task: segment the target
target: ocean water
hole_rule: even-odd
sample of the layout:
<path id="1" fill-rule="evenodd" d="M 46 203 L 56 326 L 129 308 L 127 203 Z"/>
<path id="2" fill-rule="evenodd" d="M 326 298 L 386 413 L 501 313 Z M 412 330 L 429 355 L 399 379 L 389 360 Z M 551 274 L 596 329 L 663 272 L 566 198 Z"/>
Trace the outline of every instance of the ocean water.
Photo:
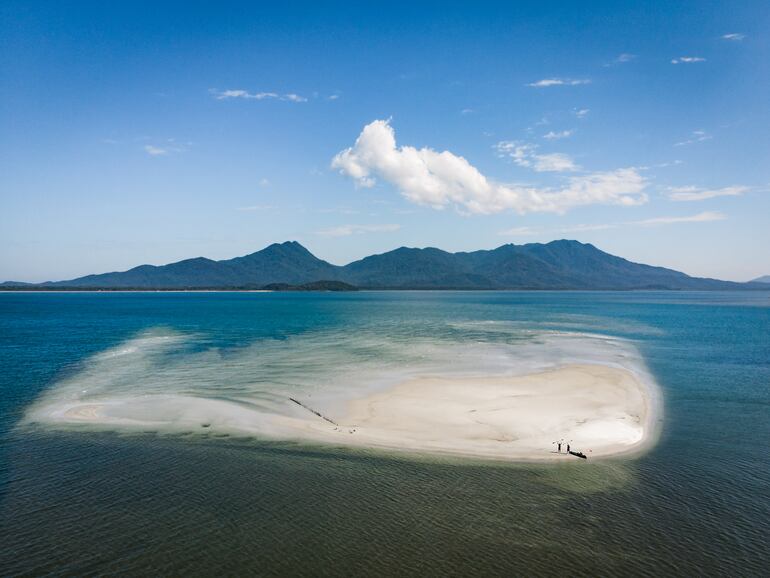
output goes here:
<path id="1" fill-rule="evenodd" d="M 85 574 L 164 575 L 632 575 L 767 575 L 770 561 L 770 292 L 362 292 L 345 294 L 263 293 L 0 293 L 0 575 Z M 658 442 L 643 455 L 561 464 L 505 463 L 335 447 L 290 439 L 270 425 L 269 417 L 298 411 L 286 400 L 292 395 L 333 416 L 345 400 L 415 375 L 515 374 L 577 361 L 606 363 L 635 371 L 661 393 L 663 408 Z M 68 407 L 109 406 L 108 418 L 91 424 L 72 424 L 62 418 Z"/>

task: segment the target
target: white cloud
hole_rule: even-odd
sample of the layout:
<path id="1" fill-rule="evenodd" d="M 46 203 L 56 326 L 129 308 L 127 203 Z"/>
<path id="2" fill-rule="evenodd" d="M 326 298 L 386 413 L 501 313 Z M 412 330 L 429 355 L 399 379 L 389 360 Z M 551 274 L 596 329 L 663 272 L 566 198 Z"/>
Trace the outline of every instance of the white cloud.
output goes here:
<path id="1" fill-rule="evenodd" d="M 264 188 L 270 186 L 270 182 L 267 178 L 263 178 L 259 180 L 259 185 Z"/>
<path id="2" fill-rule="evenodd" d="M 650 226 L 655 226 L 681 223 L 708 222 L 724 220 L 728 217 L 722 213 L 713 211 L 707 211 L 689 216 L 665 217 L 660 217 L 627 223 L 627 225 Z"/>
<path id="3" fill-rule="evenodd" d="M 522 227 L 517 227 L 503 231 L 501 231 L 497 234 L 507 236 L 529 236 L 541 234 L 541 230 L 531 227 L 524 226 Z"/>
<path id="4" fill-rule="evenodd" d="M 551 140 L 558 140 L 562 139 L 567 138 L 573 135 L 575 131 L 573 130 L 564 130 L 559 132 L 551 131 L 542 136 L 544 139 Z"/>
<path id="5" fill-rule="evenodd" d="M 190 142 L 178 142 L 173 138 L 167 138 L 169 139 L 162 140 L 157 144 L 146 144 L 143 148 L 146 153 L 151 156 L 163 156 L 174 153 L 182 153 L 188 151 L 188 146 L 193 144 Z"/>
<path id="6" fill-rule="evenodd" d="M 729 33 L 721 36 L 722 39 L 732 41 L 739 41 L 743 40 L 746 36 L 742 33 Z"/>
<path id="7" fill-rule="evenodd" d="M 652 227 L 686 223 L 696 223 L 720 221 L 728 218 L 723 213 L 710 211 L 686 216 L 665 216 L 635 221 L 630 221 L 613 223 L 581 224 L 560 228 L 549 229 L 545 228 L 535 228 L 523 226 L 501 231 L 497 234 L 505 236 L 520 236 L 549 235 L 591 232 L 629 227 Z"/>
<path id="8" fill-rule="evenodd" d="M 547 78 L 535 82 L 529 83 L 526 86 L 539 88 L 557 86 L 572 86 L 590 84 L 592 80 L 588 79 L 579 79 L 557 78 Z"/>
<path id="9" fill-rule="evenodd" d="M 534 156 L 537 146 L 531 144 L 521 143 L 517 141 L 499 141 L 494 147 L 500 157 L 506 156 L 511 158 L 515 164 L 525 167 L 532 167 L 532 157 Z"/>
<path id="10" fill-rule="evenodd" d="M 678 142 L 673 145 L 675 146 L 683 146 L 700 142 L 711 140 L 713 137 L 705 131 L 701 130 L 696 130 L 691 133 L 690 138 L 683 141 Z"/>
<path id="11" fill-rule="evenodd" d="M 604 65 L 606 67 L 610 67 L 612 66 L 629 62 L 633 60 L 637 57 L 635 54 L 627 53 L 621 53 L 615 58 L 610 62 Z"/>
<path id="12" fill-rule="evenodd" d="M 477 111 L 476 110 L 471 108 L 465 108 L 460 111 L 462 115 L 466 115 L 473 114 Z"/>
<path id="13" fill-rule="evenodd" d="M 729 196 L 739 196 L 748 191 L 750 187 L 734 185 L 718 189 L 704 189 L 693 186 L 675 187 L 668 188 L 667 193 L 668 198 L 673 201 L 699 201 L 718 197 Z"/>
<path id="14" fill-rule="evenodd" d="M 426 147 L 419 149 L 409 146 L 397 146 L 394 131 L 387 120 L 375 120 L 364 127 L 353 146 L 338 153 L 331 162 L 331 167 L 352 178 L 359 186 L 372 187 L 379 178 L 395 186 L 405 198 L 414 203 L 439 209 L 454 206 L 471 213 L 486 214 L 512 210 L 522 213 L 533 212 L 551 212 L 562 213 L 573 207 L 594 204 L 607 204 L 629 206 L 638 205 L 647 201 L 646 188 L 647 182 L 634 167 L 569 177 L 562 186 L 554 188 L 505 184 L 489 179 L 464 158 L 447 151 L 439 152 Z M 529 160 L 534 168 L 537 161 Z"/>
<path id="15" fill-rule="evenodd" d="M 338 207 L 334 207 L 318 209 L 317 212 L 322 213 L 328 214 L 332 213 L 341 214 L 347 215 L 360 214 L 360 211 L 349 207 L 342 206 Z"/>
<path id="16" fill-rule="evenodd" d="M 680 56 L 682 57 L 675 58 L 671 60 L 671 64 L 690 63 L 704 62 L 707 60 L 702 57 L 684 56 Z"/>
<path id="17" fill-rule="evenodd" d="M 562 153 L 551 153 L 547 154 L 534 155 L 535 163 L 533 169 L 539 172 L 572 172 L 578 170 L 580 167 L 576 165 L 570 156 Z"/>
<path id="18" fill-rule="evenodd" d="M 270 92 L 250 93 L 244 90 L 232 90 L 216 91 L 212 89 L 211 91 L 217 100 L 222 100 L 234 98 L 252 99 L 259 100 L 274 98 L 278 98 L 279 94 Z"/>
<path id="19" fill-rule="evenodd" d="M 657 167 L 655 168 L 667 168 L 673 166 L 677 166 L 683 164 L 684 161 L 677 159 L 676 160 L 664 162 L 653 166 Z"/>
<path id="20" fill-rule="evenodd" d="M 350 236 L 356 234 L 375 232 L 391 232 L 399 230 L 402 227 L 398 224 L 365 225 L 355 224 L 347 224 L 316 232 L 317 235 L 328 237 L 339 237 Z"/>
<path id="21" fill-rule="evenodd" d="M 499 156 L 504 157 L 510 157 L 514 163 L 520 166 L 531 168 L 538 172 L 572 172 L 580 169 L 568 155 L 561 153 L 540 154 L 536 153 L 538 146 L 533 144 L 522 143 L 515 141 L 500 141 L 494 147 L 497 151 Z"/>
<path id="22" fill-rule="evenodd" d="M 294 93 L 281 94 L 273 92 L 263 92 L 251 93 L 242 89 L 218 91 L 212 88 L 210 91 L 217 100 L 237 99 L 256 100 L 261 100 L 274 99 L 293 102 L 305 102 L 309 99 Z"/>
<path id="23" fill-rule="evenodd" d="M 587 109 L 583 108 L 585 109 L 577 109 L 573 112 L 577 118 L 584 118 L 589 114 L 590 110 L 591 109 Z"/>

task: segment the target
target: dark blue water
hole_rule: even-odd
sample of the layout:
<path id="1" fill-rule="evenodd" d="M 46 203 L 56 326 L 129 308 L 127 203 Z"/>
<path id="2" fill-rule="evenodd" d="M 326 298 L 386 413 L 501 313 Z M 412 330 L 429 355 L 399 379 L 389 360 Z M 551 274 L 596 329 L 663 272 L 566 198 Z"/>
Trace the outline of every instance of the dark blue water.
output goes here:
<path id="1" fill-rule="evenodd" d="M 725 293 L 459 292 L 365 292 L 352 294 L 206 293 L 168 294 L 0 294 L 0 574 L 341 575 L 766 575 L 770 557 L 770 296 L 767 292 Z M 533 465 L 426 459 L 242 437 L 167 435 L 162 432 L 72 431 L 22 423 L 32 404 L 95 372 L 92 360 L 151 331 L 186 336 L 185 349 L 161 358 L 159 368 L 181 355 L 197 360 L 196 371 L 155 382 L 149 373 L 107 375 L 98 385 L 103 389 L 187 388 L 199 395 L 203 378 L 208 391 L 234 392 L 243 384 L 231 382 L 245 370 L 285 375 L 299 384 L 302 367 L 322 376 L 328 352 L 361 341 L 354 358 L 366 363 L 383 355 L 379 340 L 393 344 L 386 355 L 399 356 L 410 346 L 429 337 L 477 343 L 515 340 L 522 327 L 559 332 L 600 334 L 624 338 L 635 344 L 663 391 L 665 410 L 661 439 L 643 456 L 585 464 Z M 244 352 L 264 352 L 273 352 L 270 362 L 244 366 Z M 211 359 L 216 370 L 204 374 L 200 359 Z M 341 380 L 351 366 L 338 365 Z"/>

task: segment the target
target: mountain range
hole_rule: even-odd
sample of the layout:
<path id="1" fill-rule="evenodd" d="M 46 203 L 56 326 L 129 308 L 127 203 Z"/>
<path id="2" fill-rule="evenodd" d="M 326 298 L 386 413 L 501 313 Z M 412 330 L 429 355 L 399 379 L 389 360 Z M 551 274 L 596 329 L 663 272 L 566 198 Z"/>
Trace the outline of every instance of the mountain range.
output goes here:
<path id="1" fill-rule="evenodd" d="M 337 281 L 362 288 L 381 289 L 640 289 L 682 289 L 705 290 L 767 288 L 761 283 L 740 283 L 693 277 L 671 269 L 635 263 L 602 251 L 592 245 L 572 240 L 557 240 L 545 244 L 535 243 L 521 245 L 507 244 L 491 250 L 451 253 L 435 248 L 399 248 L 392 251 L 367 257 L 344 266 L 334 265 L 318 258 L 296 241 L 276 243 L 249 255 L 220 261 L 199 257 L 160 266 L 142 265 L 126 271 L 89 275 L 75 279 L 37 284 L 5 282 L 3 288 L 47 289 L 68 288 L 119 289 L 123 288 L 142 289 L 260 288 L 267 285 L 282 284 L 297 286 L 320 281 Z"/>

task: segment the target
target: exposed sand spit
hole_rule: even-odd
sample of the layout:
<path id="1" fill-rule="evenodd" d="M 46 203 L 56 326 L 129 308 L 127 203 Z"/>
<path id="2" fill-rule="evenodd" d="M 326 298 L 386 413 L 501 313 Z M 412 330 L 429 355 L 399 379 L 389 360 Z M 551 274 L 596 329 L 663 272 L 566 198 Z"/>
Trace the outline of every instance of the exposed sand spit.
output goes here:
<path id="1" fill-rule="evenodd" d="M 341 426 L 337 429 L 318 419 L 299 420 L 285 417 L 285 425 L 296 430 L 300 436 L 349 445 L 378 447 L 421 452 L 435 452 L 507 459 L 560 459 L 553 442 L 562 439 L 574 449 L 585 452 L 589 457 L 616 454 L 640 448 L 653 432 L 655 413 L 650 390 L 632 373 L 622 369 L 597 365 L 574 365 L 528 375 L 507 377 L 444 378 L 426 377 L 412 379 L 389 389 L 349 402 L 347 414 L 336 417 Z"/>

